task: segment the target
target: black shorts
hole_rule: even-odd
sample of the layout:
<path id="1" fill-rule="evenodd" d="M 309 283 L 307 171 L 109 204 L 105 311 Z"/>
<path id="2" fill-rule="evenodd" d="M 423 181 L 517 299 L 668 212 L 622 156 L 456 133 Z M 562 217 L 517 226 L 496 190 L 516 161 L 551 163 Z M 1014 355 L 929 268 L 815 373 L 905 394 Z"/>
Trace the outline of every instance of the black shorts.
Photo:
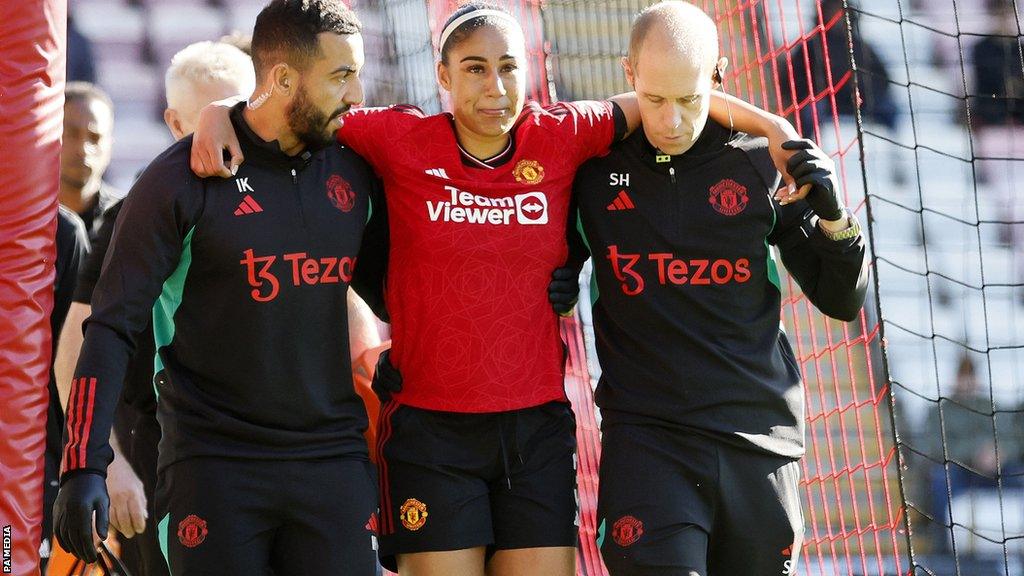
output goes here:
<path id="1" fill-rule="evenodd" d="M 578 539 L 575 462 L 575 418 L 568 403 L 552 402 L 536 407 L 503 413 L 467 414 L 422 410 L 389 402 L 382 406 L 378 432 L 378 470 L 381 487 L 381 510 L 380 553 L 382 565 L 395 570 L 395 554 L 457 550 L 486 546 L 489 551 L 541 547 L 574 547 Z"/>
<path id="2" fill-rule="evenodd" d="M 796 563 L 804 535 L 799 490 L 799 463 L 788 458 L 748 451 L 702 436 L 656 426 L 608 424 L 603 428 L 598 507 L 599 545 L 610 576 L 775 576 L 796 574 Z"/>
<path id="3" fill-rule="evenodd" d="M 263 461 L 214 458 L 192 458 L 169 465 L 161 474 L 158 486 L 158 505 L 168 513 L 160 522 L 160 539 L 174 576 L 222 576 L 226 575 L 279 576 L 307 576 L 313 574 L 344 574 L 348 576 L 374 576 L 377 572 L 375 527 L 377 503 L 375 475 L 371 465 L 365 460 L 345 458 L 299 461 Z"/>

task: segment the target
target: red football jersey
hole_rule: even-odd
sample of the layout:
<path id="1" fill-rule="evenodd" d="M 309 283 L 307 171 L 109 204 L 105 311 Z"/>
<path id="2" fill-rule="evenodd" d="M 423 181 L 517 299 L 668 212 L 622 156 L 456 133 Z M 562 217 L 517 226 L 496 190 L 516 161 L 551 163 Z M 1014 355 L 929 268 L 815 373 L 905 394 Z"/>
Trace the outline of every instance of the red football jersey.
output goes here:
<path id="1" fill-rule="evenodd" d="M 563 383 L 564 358 L 557 317 L 548 301 L 547 289 L 553 269 L 563 265 L 567 256 L 566 229 L 572 180 L 579 165 L 591 157 L 607 152 L 616 132 L 611 102 L 574 102 L 543 108 L 531 102 L 523 111 L 514 130 L 515 153 L 511 160 L 499 167 L 469 167 L 462 162 L 450 114 L 427 116 L 411 106 L 359 109 L 346 115 L 338 139 L 364 157 L 384 180 L 391 235 L 386 301 L 392 322 L 392 361 L 403 375 L 403 390 L 393 397 L 400 403 L 426 409 L 460 412 L 491 412 L 515 410 L 565 398 Z"/>

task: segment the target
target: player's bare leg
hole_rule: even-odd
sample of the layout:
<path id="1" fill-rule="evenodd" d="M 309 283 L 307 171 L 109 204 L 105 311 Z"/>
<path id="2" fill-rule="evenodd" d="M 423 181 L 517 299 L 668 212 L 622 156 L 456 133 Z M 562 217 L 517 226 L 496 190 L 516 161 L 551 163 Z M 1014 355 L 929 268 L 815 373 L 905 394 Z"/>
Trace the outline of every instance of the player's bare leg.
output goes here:
<path id="1" fill-rule="evenodd" d="M 483 568 L 486 549 L 482 547 L 461 550 L 402 554 L 397 555 L 397 561 L 399 572 L 402 576 L 485 576 Z"/>
<path id="2" fill-rule="evenodd" d="M 542 547 L 533 548 L 497 551 L 488 563 L 486 572 L 487 576 L 528 576 L 542 574 L 548 576 L 574 576 L 576 572 L 576 549 L 571 547 Z"/>

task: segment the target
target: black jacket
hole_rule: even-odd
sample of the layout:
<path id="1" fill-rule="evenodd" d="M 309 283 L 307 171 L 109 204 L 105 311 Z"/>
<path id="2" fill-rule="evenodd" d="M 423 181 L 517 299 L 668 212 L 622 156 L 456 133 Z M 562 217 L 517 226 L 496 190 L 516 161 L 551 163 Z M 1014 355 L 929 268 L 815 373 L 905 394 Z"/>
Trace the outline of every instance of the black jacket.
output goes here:
<path id="1" fill-rule="evenodd" d="M 291 158 L 281 152 L 276 142 L 264 142 L 245 123 L 239 106 L 231 115 L 247 160 L 234 178 L 196 178 L 189 168 L 190 137 L 173 145 L 146 169 L 125 200 L 95 293 L 71 397 L 65 454 L 67 469 L 104 473 L 111 459 L 108 437 L 114 408 L 137 339 L 152 317 L 157 351 L 154 369 L 161 428 L 160 467 L 194 456 L 278 459 L 308 459 L 350 454 L 365 456 L 367 449 L 362 433 L 367 423 L 365 408 L 352 383 L 347 324 L 346 290 L 355 268 L 363 232 L 379 185 L 369 166 L 353 152 L 336 144 Z"/>
<path id="2" fill-rule="evenodd" d="M 595 396 L 606 423 L 621 421 L 650 423 L 683 428 L 745 447 L 795 458 L 803 452 L 803 394 L 797 362 L 780 322 L 781 296 L 779 273 L 769 245 L 778 245 L 784 263 L 807 295 L 825 313 L 844 318 L 853 317 L 862 305 L 867 283 L 867 262 L 863 237 L 834 243 L 823 236 L 805 202 L 781 206 L 771 198 L 781 180 L 768 154 L 765 140 L 734 134 L 711 120 L 692 149 L 677 157 L 660 156 L 640 130 L 603 157 L 591 160 L 578 172 L 575 189 L 585 235 L 593 255 L 597 288 L 594 315 L 597 348 L 603 373 Z"/>

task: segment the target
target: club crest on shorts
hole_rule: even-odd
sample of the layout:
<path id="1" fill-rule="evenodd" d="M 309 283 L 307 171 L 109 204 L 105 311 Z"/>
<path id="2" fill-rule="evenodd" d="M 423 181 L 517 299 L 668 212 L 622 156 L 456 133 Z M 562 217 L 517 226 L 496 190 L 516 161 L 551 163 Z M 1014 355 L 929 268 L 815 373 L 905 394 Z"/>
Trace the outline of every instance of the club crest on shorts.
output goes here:
<path id="1" fill-rule="evenodd" d="M 541 182 L 544 177 L 544 169 L 537 160 L 519 160 L 513 170 L 513 175 L 517 183 L 533 185 Z"/>
<path id="2" fill-rule="evenodd" d="M 644 533 L 643 522 L 632 515 L 627 515 L 620 518 L 613 524 L 612 533 L 613 540 L 621 547 L 627 547 L 637 542 Z"/>
<path id="3" fill-rule="evenodd" d="M 353 208 L 355 201 L 355 195 L 350 184 L 339 175 L 332 175 L 328 180 L 326 186 L 328 196 L 333 206 L 343 212 L 348 212 Z"/>
<path id="4" fill-rule="evenodd" d="M 747 188 L 731 179 L 726 178 L 709 188 L 709 203 L 713 206 L 715 210 L 724 215 L 730 216 L 734 216 L 740 213 L 746 208 L 748 201 Z"/>
<path id="5" fill-rule="evenodd" d="M 410 531 L 416 531 L 423 527 L 427 519 L 428 514 L 426 505 L 415 498 L 410 498 L 405 501 L 400 508 L 400 512 L 399 516 L 403 526 Z"/>
<path id="6" fill-rule="evenodd" d="M 201 544 L 205 539 L 208 533 L 207 522 L 194 514 L 190 514 L 179 523 L 177 533 L 178 538 L 181 544 L 188 548 L 194 548 Z"/>

